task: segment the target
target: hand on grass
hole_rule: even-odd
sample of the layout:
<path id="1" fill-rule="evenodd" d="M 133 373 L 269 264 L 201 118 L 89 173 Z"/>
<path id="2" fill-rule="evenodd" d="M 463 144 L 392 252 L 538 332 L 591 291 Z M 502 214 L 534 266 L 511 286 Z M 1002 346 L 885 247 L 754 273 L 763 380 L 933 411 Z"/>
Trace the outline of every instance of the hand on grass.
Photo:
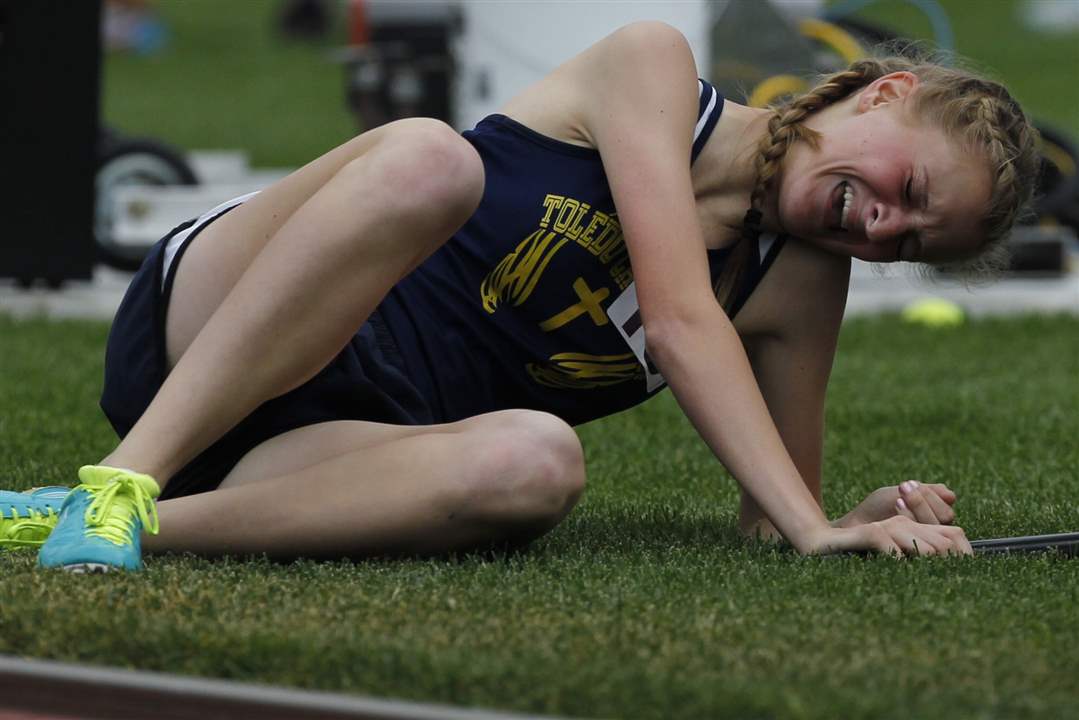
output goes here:
<path id="1" fill-rule="evenodd" d="M 829 554 L 841 552 L 871 551 L 901 556 L 946 555 L 953 554 L 968 555 L 974 553 L 962 529 L 954 526 L 920 523 L 904 515 L 895 515 L 887 519 L 840 528 L 832 528 L 810 547 L 808 554 Z"/>
<path id="2" fill-rule="evenodd" d="M 956 494 L 944 484 L 922 484 L 916 481 L 907 481 L 897 486 L 889 486 L 881 488 L 871 493 L 849 513 L 834 523 L 835 527 L 844 528 L 885 520 L 892 517 L 901 516 L 926 524 L 949 525 L 954 522 L 955 513 L 952 507 L 956 500 Z"/>

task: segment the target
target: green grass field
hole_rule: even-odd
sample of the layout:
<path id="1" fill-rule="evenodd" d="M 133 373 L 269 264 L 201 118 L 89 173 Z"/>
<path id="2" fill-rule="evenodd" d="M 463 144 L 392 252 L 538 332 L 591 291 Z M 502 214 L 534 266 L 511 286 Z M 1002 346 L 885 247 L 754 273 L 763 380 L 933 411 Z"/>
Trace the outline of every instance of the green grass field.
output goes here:
<path id="1" fill-rule="evenodd" d="M 665 394 L 642 408 L 580 428 L 590 470 L 587 495 L 563 525 L 519 555 L 402 561 L 272 563 L 259 559 L 209 560 L 183 556 L 154 557 L 139 575 L 73 576 L 35 570 L 33 553 L 0 553 L 0 653 L 519 711 L 611 718 L 1078 718 L 1079 561 L 1048 557 L 984 559 L 810 559 L 740 540 L 734 530 L 738 491 Z M 1069 317 L 981 320 L 943 333 L 907 326 L 890 316 L 846 323 L 829 396 L 825 475 L 827 511 L 839 515 L 873 488 L 910 478 L 948 483 L 960 493 L 959 518 L 971 538 L 1079 529 L 1079 318 Z M 342 69 L 326 60 L 327 46 L 276 46 L 270 33 L 274 3 L 251 0 L 162 0 L 174 39 L 167 52 L 147 59 L 115 54 L 106 61 L 104 111 L 107 121 L 129 132 L 159 137 L 186 149 L 244 147 L 257 165 L 297 165 L 347 138 L 355 131 L 344 106 Z M 101 458 L 116 440 L 96 405 L 103 371 L 104 323 L 15 321 L 0 315 L 0 486 L 18 489 L 72 479 L 74 467 Z M 998 71 L 1033 113 L 1079 135 L 1079 32 L 1043 39 L 1020 29 L 1010 0 L 948 0 L 960 50 Z M 916 35 L 928 31 L 923 16 L 897 0 L 884 0 L 863 14 Z"/>
<path id="2" fill-rule="evenodd" d="M 1079 662 L 1079 561 L 1050 557 L 987 559 L 810 559 L 741 541 L 735 534 L 736 490 L 666 394 L 642 408 L 581 428 L 591 479 L 583 502 L 563 525 L 522 555 L 405 561 L 269 563 L 263 560 L 210 560 L 177 556 L 151 558 L 140 575 L 74 576 L 35 570 L 33 553 L 0 555 L 0 652 L 457 704 L 590 717 L 659 718 L 1050 718 L 1077 717 L 1079 698 L 1074 669 Z M 1079 319 L 1065 317 L 975 321 L 955 331 L 927 331 L 886 317 L 846 323 L 830 394 L 825 472 L 827 510 L 835 516 L 874 487 L 908 478 L 947 482 L 960 493 L 959 518 L 972 537 L 1079 529 Z M 70 480 L 73 468 L 110 450 L 111 432 L 94 405 L 100 384 L 105 324 L 0 320 L 0 459 L 10 488 Z"/>

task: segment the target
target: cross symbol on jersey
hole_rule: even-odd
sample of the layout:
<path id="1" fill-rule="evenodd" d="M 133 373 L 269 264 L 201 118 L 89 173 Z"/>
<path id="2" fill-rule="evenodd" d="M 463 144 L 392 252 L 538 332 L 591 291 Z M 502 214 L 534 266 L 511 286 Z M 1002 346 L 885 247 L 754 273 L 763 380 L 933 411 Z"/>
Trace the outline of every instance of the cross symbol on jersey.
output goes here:
<path id="1" fill-rule="evenodd" d="M 542 331 L 549 332 L 555 330 L 570 322 L 586 312 L 598 327 L 607 324 L 609 320 L 600 303 L 610 295 L 610 289 L 603 287 L 595 291 L 588 286 L 583 277 L 578 277 L 573 284 L 573 288 L 580 301 L 539 324 Z"/>

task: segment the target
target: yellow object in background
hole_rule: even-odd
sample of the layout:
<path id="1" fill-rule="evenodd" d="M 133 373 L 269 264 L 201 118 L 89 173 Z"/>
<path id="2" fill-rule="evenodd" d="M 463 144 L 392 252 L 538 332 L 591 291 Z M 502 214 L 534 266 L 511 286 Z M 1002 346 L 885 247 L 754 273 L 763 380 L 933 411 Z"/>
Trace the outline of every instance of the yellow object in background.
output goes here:
<path id="1" fill-rule="evenodd" d="M 902 310 L 901 317 L 905 322 L 924 325 L 931 327 L 954 327 L 963 323 L 965 316 L 963 309 L 957 304 L 948 300 L 937 298 L 927 298 L 910 303 Z"/>

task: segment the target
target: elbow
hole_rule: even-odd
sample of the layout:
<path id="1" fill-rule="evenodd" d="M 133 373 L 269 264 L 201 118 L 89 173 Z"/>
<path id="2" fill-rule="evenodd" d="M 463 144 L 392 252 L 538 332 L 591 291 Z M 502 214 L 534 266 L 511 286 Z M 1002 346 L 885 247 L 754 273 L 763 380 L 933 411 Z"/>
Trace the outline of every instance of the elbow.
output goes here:
<path id="1" fill-rule="evenodd" d="M 703 326 L 700 320 L 691 315 L 685 314 L 681 315 L 671 314 L 645 320 L 644 325 L 645 344 L 648 355 L 663 368 L 680 348 L 684 348 L 691 344 L 691 339 L 702 331 Z"/>
<path id="2" fill-rule="evenodd" d="M 678 292 L 642 298 L 638 289 L 646 349 L 649 355 L 663 368 L 665 358 L 683 354 L 688 350 L 698 347 L 701 339 L 722 333 L 725 326 L 733 332 L 733 327 L 707 284 L 689 283 Z"/>

